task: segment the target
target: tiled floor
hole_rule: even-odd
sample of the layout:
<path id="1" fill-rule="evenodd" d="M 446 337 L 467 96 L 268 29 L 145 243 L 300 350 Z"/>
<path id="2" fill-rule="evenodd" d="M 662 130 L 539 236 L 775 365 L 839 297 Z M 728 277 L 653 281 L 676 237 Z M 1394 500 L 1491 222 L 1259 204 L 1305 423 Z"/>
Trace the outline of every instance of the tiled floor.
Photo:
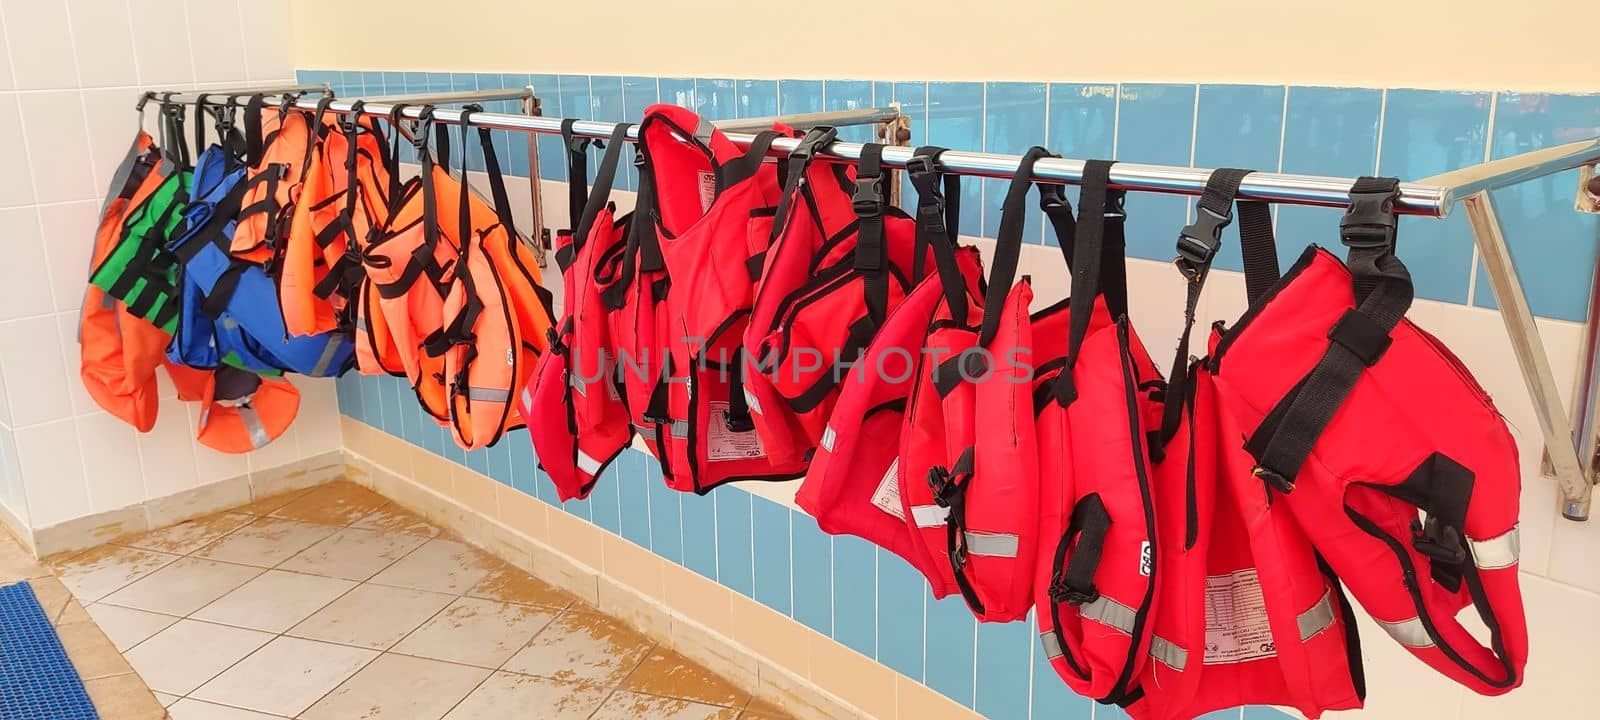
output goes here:
<path id="1" fill-rule="evenodd" d="M 539 580 L 440 532 L 418 517 L 357 485 L 337 483 L 261 501 L 227 512 L 114 543 L 52 563 L 62 580 L 177 720 L 280 718 L 323 720 L 370 718 L 485 720 L 509 718 L 682 719 L 771 720 L 781 714 L 752 701 L 750 694 Z"/>

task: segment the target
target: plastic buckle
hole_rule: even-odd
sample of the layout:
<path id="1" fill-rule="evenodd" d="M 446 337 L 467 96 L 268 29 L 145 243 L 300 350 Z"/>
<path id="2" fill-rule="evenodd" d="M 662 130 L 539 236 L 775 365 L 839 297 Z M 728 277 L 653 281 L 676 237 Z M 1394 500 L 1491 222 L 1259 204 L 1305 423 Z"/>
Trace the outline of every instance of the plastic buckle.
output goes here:
<path id="1" fill-rule="evenodd" d="M 951 508 L 954 503 L 958 502 L 963 489 L 960 485 L 956 484 L 950 471 L 941 466 L 933 466 L 928 473 L 927 481 L 934 495 L 934 500 L 940 507 Z"/>
<path id="2" fill-rule="evenodd" d="M 412 145 L 419 152 L 425 150 L 434 125 L 433 106 L 427 106 L 420 111 L 416 127 L 412 134 Z"/>
<path id="3" fill-rule="evenodd" d="M 904 169 L 912 177 L 929 174 L 936 172 L 937 164 L 934 158 L 926 155 L 914 155 L 905 162 Z"/>
<path id="4" fill-rule="evenodd" d="M 1340 237 L 1344 245 L 1353 249 L 1377 249 L 1392 246 L 1395 241 L 1398 218 L 1394 210 L 1394 203 L 1398 195 L 1397 191 L 1351 193 L 1349 207 L 1340 222 Z"/>
<path id="5" fill-rule="evenodd" d="M 883 192 L 883 178 L 879 176 L 858 176 L 856 180 L 856 187 L 852 198 L 853 208 L 857 216 L 863 218 L 877 217 L 883 214 L 884 197 Z"/>
<path id="6" fill-rule="evenodd" d="M 1262 480 L 1274 489 L 1285 494 L 1292 492 L 1295 487 L 1294 481 L 1273 470 L 1257 465 L 1252 470 L 1252 475 Z"/>
<path id="7" fill-rule="evenodd" d="M 1462 542 L 1462 536 L 1455 528 L 1442 522 L 1434 516 L 1428 516 L 1423 522 L 1412 520 L 1413 548 L 1434 562 L 1450 565 L 1462 565 L 1467 559 L 1467 551 Z"/>
<path id="8" fill-rule="evenodd" d="M 1212 261 L 1221 246 L 1221 238 L 1223 231 L 1233 220 L 1231 209 L 1224 215 L 1220 215 L 1198 204 L 1196 220 L 1181 230 L 1176 247 L 1177 253 L 1174 262 L 1182 273 L 1190 280 L 1195 280 Z"/>
<path id="9" fill-rule="evenodd" d="M 837 139 L 837 129 L 830 126 L 817 126 L 808 131 L 797 146 L 789 155 L 790 159 L 799 160 L 803 162 L 809 162 L 815 155 L 818 149 L 833 142 Z"/>
<path id="10" fill-rule="evenodd" d="M 941 234 L 949 232 L 945 222 L 946 205 L 944 196 L 935 193 L 931 198 L 919 202 L 917 209 L 917 222 L 931 232 Z"/>
<path id="11" fill-rule="evenodd" d="M 1114 219 L 1126 219 L 1126 213 L 1125 206 L 1126 192 L 1119 190 L 1107 191 L 1106 200 L 1106 208 L 1104 212 L 1104 217 Z"/>
<path id="12" fill-rule="evenodd" d="M 1054 185 L 1039 185 L 1040 209 L 1047 212 L 1065 207 L 1070 208 L 1064 188 Z"/>

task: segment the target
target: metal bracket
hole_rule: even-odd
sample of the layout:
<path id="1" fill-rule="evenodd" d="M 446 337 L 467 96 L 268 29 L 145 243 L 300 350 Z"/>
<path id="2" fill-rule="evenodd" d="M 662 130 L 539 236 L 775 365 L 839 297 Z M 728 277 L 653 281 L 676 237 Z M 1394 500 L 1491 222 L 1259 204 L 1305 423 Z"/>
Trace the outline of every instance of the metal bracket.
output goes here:
<path id="1" fill-rule="evenodd" d="M 1593 214 L 1600 214 L 1600 165 L 1586 165 L 1580 169 L 1580 176 L 1576 195 L 1575 208 L 1578 212 Z"/>
<path id="2" fill-rule="evenodd" d="M 538 137 L 529 135 L 528 142 L 529 179 L 531 210 L 531 224 L 529 237 L 534 245 L 538 267 L 543 268 L 548 267 L 548 256 L 551 245 L 551 236 L 543 221 L 541 177 L 538 148 Z M 529 94 L 522 101 L 522 113 L 529 117 L 542 117 L 542 104 L 539 97 L 534 94 L 534 89 L 530 84 L 527 88 Z"/>
<path id="3" fill-rule="evenodd" d="M 909 147 L 911 138 L 910 117 L 901 113 L 901 103 L 893 102 L 888 106 L 896 113 L 894 117 L 879 123 L 876 130 L 878 141 L 886 145 L 901 147 Z M 897 207 L 902 207 L 902 196 L 903 184 L 900 180 L 900 169 L 891 169 L 888 174 L 889 189 L 888 204 Z"/>

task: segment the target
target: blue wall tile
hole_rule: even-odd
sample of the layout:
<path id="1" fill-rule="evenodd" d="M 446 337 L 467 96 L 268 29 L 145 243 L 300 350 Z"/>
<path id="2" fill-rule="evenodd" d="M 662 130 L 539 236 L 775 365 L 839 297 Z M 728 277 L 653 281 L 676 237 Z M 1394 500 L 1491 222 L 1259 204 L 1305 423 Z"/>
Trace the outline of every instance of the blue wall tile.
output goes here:
<path id="1" fill-rule="evenodd" d="M 736 117 L 736 83 L 730 79 L 702 79 L 695 80 L 695 107 L 698 114 L 709 120 L 727 119 Z"/>
<path id="2" fill-rule="evenodd" d="M 452 91 L 471 91 L 479 89 L 477 82 L 477 75 L 472 73 L 452 73 L 450 81 Z"/>
<path id="3" fill-rule="evenodd" d="M 975 710 L 990 720 L 1028 720 L 1031 645 L 1037 642 L 1028 622 L 979 623 L 977 628 L 976 651 L 976 675 Z"/>
<path id="4" fill-rule="evenodd" d="M 516 132 L 507 132 L 507 156 L 509 160 L 506 169 L 509 174 L 520 177 L 530 176 L 529 147 L 531 137 L 528 133 Z M 532 84 L 531 76 L 527 74 L 502 74 L 502 85 L 507 88 L 524 88 Z M 521 113 L 520 103 L 511 103 L 513 108 L 510 112 Z M 541 106 L 544 101 L 541 96 Z"/>
<path id="5" fill-rule="evenodd" d="M 1047 128 L 1049 148 L 1064 157 L 1078 159 L 1109 159 L 1113 156 L 1116 124 L 1117 85 L 1113 84 L 1092 84 L 1052 83 L 1049 87 L 1049 98 Z M 1070 186 L 1066 191 L 1076 208 L 1079 193 L 1077 186 Z M 1058 244 L 1053 232 L 1046 229 L 1043 236 L 1045 243 L 1053 246 Z"/>
<path id="6" fill-rule="evenodd" d="M 778 87 L 779 97 L 779 112 L 786 115 L 821 111 L 823 106 L 823 83 L 819 80 L 781 80 Z"/>
<path id="7" fill-rule="evenodd" d="M 402 437 L 410 443 L 419 447 L 423 446 L 425 427 L 430 422 L 419 404 L 413 399 L 414 393 L 408 389 L 402 392 Z"/>
<path id="8" fill-rule="evenodd" d="M 875 657 L 877 628 L 876 616 L 877 596 L 877 581 L 876 576 L 877 548 L 861 539 L 850 536 L 836 536 L 833 543 L 833 639 L 869 657 Z"/>
<path id="9" fill-rule="evenodd" d="M 1201 85 L 1199 91 L 1194 158 L 1195 167 L 1214 168 L 1232 167 L 1272 172 L 1277 171 L 1282 141 L 1284 98 L 1287 90 L 1282 86 L 1238 85 Z M 1217 267 L 1230 270 L 1242 270 L 1238 223 L 1227 227 L 1216 263 Z"/>
<path id="10" fill-rule="evenodd" d="M 558 135 L 543 134 L 536 137 L 541 176 L 543 179 L 561 182 L 565 182 L 567 177 L 565 156 L 561 139 Z M 559 78 L 554 74 L 534 74 L 529 76 L 536 93 L 540 98 L 544 114 L 551 117 L 567 117 L 563 106 Z"/>
<path id="11" fill-rule="evenodd" d="M 1189 166 L 1191 156 L 1196 86 L 1183 84 L 1122 84 L 1119 89 L 1117 159 L 1122 162 Z M 1127 198 L 1127 248 L 1130 256 L 1166 261 L 1172 257 L 1175 238 L 1186 222 L 1189 200 L 1183 197 L 1131 192 Z"/>
<path id="12" fill-rule="evenodd" d="M 407 93 L 418 93 L 427 91 L 428 87 L 428 75 L 424 72 L 417 72 L 409 71 L 404 73 L 404 91 Z"/>
<path id="13" fill-rule="evenodd" d="M 792 580 L 793 584 L 793 617 L 825 636 L 832 636 L 833 584 L 832 538 L 821 531 L 815 520 L 803 512 L 791 511 Z"/>
<path id="14" fill-rule="evenodd" d="M 753 563 L 752 552 L 753 536 L 751 510 L 753 497 L 747 492 L 733 488 L 719 489 L 716 507 L 718 534 L 717 540 L 718 554 L 718 581 L 733 590 L 747 596 L 753 596 Z"/>
<path id="15" fill-rule="evenodd" d="M 878 606 L 877 611 L 878 645 L 877 660 L 914 680 L 922 681 L 924 674 L 924 597 L 930 593 L 929 587 L 920 574 L 903 560 L 886 550 L 878 549 Z"/>
<path id="16" fill-rule="evenodd" d="M 380 95 L 386 93 L 386 85 L 384 77 L 384 73 L 373 71 L 363 71 L 361 75 L 365 95 Z"/>
<path id="17" fill-rule="evenodd" d="M 754 599 L 787 616 L 792 613 L 791 592 L 790 514 L 789 508 L 760 497 L 752 497 L 752 508 L 754 568 Z"/>
<path id="18" fill-rule="evenodd" d="M 627 449 L 617 459 L 619 486 L 618 490 L 621 534 L 624 538 L 646 549 L 651 548 L 650 528 L 649 489 L 647 483 L 646 463 L 655 462 L 637 450 Z"/>
<path id="19" fill-rule="evenodd" d="M 1539 315 L 1578 321 L 1585 319 L 1590 275 L 1596 264 L 1596 240 L 1600 217 L 1574 212 L 1573 206 L 1577 185 L 1577 170 L 1531 181 L 1494 193 L 1495 205 L 1519 276 L 1533 311 Z M 1600 95 L 1560 95 L 1501 93 L 1497 106 L 1492 147 L 1492 157 L 1499 158 L 1600 135 Z M 1487 274 L 1479 272 L 1473 304 L 1498 308 Z"/>
<path id="20" fill-rule="evenodd" d="M 825 84 L 824 91 L 825 109 L 830 111 L 841 110 L 866 109 L 873 107 L 873 83 L 869 81 L 849 80 L 828 80 Z M 874 142 L 874 126 L 851 126 L 839 128 L 840 138 L 850 142 Z"/>
<path id="21" fill-rule="evenodd" d="M 645 109 L 659 101 L 658 81 L 655 77 L 630 76 L 623 78 L 624 116 L 629 122 L 637 122 L 643 117 Z M 621 186 L 630 191 L 634 190 L 638 184 L 636 168 L 628 161 L 626 173 L 627 177 Z"/>
<path id="22" fill-rule="evenodd" d="M 659 83 L 660 102 L 691 108 L 696 107 L 695 90 L 695 81 L 690 78 L 660 78 Z"/>
<path id="23" fill-rule="evenodd" d="M 597 76 L 590 77 L 591 103 L 593 110 L 593 119 L 620 122 L 627 117 L 624 94 L 623 78 L 616 76 Z M 603 149 L 592 146 L 590 150 L 589 169 L 589 183 L 593 183 L 604 153 Z"/>
<path id="24" fill-rule="evenodd" d="M 996 153 L 1021 154 L 1032 146 L 1045 144 L 1047 117 L 1046 87 L 1044 83 L 989 82 L 986 89 L 983 151 Z M 1010 183 L 1006 180 L 984 179 L 983 236 L 996 237 L 1000 223 L 1002 203 Z M 1027 206 L 1029 213 L 1024 243 L 1042 243 L 1042 214 L 1036 211 L 1037 203 L 1030 200 Z"/>
<path id="25" fill-rule="evenodd" d="M 747 80 L 738 80 L 735 110 L 738 117 L 763 117 L 778 115 L 778 82 L 771 80 Z"/>
<path id="26" fill-rule="evenodd" d="M 535 483 L 536 477 L 536 461 L 534 457 L 528 430 L 524 428 L 518 428 L 507 433 L 504 443 L 508 446 L 512 487 L 522 493 L 537 497 L 538 489 Z"/>
<path id="27" fill-rule="evenodd" d="M 1482 162 L 1486 152 L 1491 94 L 1421 90 L 1391 90 L 1387 95 L 1378 174 L 1406 179 L 1418 179 Z M 1473 238 L 1463 212 L 1442 220 L 1422 218 L 1401 218 L 1399 254 L 1410 270 L 1418 297 L 1465 304 L 1473 261 Z"/>
<path id="28" fill-rule="evenodd" d="M 927 86 L 926 82 L 896 82 L 894 83 L 880 83 L 875 88 L 875 98 L 877 103 L 896 102 L 900 103 L 901 113 L 909 119 L 911 137 L 908 146 L 916 148 L 927 144 L 927 115 L 926 110 Z M 916 194 L 907 177 L 901 173 L 903 205 L 908 208 L 914 207 L 916 200 Z M 886 95 L 884 85 L 888 86 Z"/>
<path id="29" fill-rule="evenodd" d="M 557 79 L 562 108 L 562 118 L 592 119 L 592 109 L 590 95 L 590 78 L 586 75 L 558 75 Z"/>
<path id="30" fill-rule="evenodd" d="M 1380 90 L 1346 88 L 1290 87 L 1288 93 L 1288 115 L 1285 122 L 1282 171 L 1288 173 L 1355 177 L 1374 174 L 1376 161 L 1378 126 L 1383 94 Z M 1300 255 L 1306 245 L 1312 243 L 1336 248 L 1339 244 L 1337 226 L 1342 210 L 1301 206 L 1281 206 L 1278 210 L 1277 233 L 1280 264 L 1285 270 Z"/>
<path id="31" fill-rule="evenodd" d="M 618 476 L 619 463 L 615 460 L 605 468 L 597 479 L 588 499 L 591 509 L 591 520 L 598 526 L 616 535 L 621 535 L 621 488 Z"/>
<path id="32" fill-rule="evenodd" d="M 965 602 L 958 594 L 935 600 L 930 593 L 925 595 L 925 619 L 926 657 L 935 660 L 926 666 L 924 683 L 931 688 L 967 707 L 974 706 L 975 628 L 977 623 Z"/>
<path id="33" fill-rule="evenodd" d="M 647 476 L 649 480 L 651 531 L 651 547 L 655 553 L 674 562 L 682 563 L 682 547 L 680 493 L 667 487 L 661 477 L 659 464 L 647 461 Z"/>
<path id="34" fill-rule="evenodd" d="M 683 562 L 686 567 L 712 580 L 717 580 L 716 541 L 716 505 L 718 493 L 708 495 L 682 494 L 680 499 L 681 511 L 681 528 L 683 540 Z"/>
<path id="35" fill-rule="evenodd" d="M 341 414 L 354 418 L 361 418 L 360 393 L 360 376 L 352 372 L 338 377 L 335 382 L 336 397 Z"/>
<path id="36" fill-rule="evenodd" d="M 389 71 L 382 73 L 382 82 L 385 94 L 390 95 L 401 94 L 407 92 L 405 88 L 405 73 Z"/>
<path id="37" fill-rule="evenodd" d="M 1240 720 L 1243 711 L 1242 708 L 1230 708 L 1228 709 L 1214 711 L 1200 716 L 1195 720 Z"/>
<path id="38" fill-rule="evenodd" d="M 983 147 L 983 114 L 984 84 L 975 82 L 930 82 L 927 87 L 927 143 L 955 150 L 976 151 Z M 982 211 L 982 183 L 967 178 L 962 185 L 960 232 L 966 235 L 980 235 L 983 226 Z"/>
<path id="39" fill-rule="evenodd" d="M 1070 690 L 1042 652 L 1037 639 L 1037 624 L 1030 627 L 1030 633 L 1035 635 L 1031 652 L 1033 666 L 1032 719 L 1037 720 L 1090 720 L 1094 715 L 1095 704 L 1089 699 L 1074 693 Z"/>
<path id="40" fill-rule="evenodd" d="M 426 75 L 426 86 L 423 90 L 430 93 L 451 92 L 451 73 L 429 72 Z"/>
<path id="41" fill-rule="evenodd" d="M 466 453 L 466 463 L 467 467 L 478 474 L 487 476 L 489 469 L 489 462 L 487 453 L 484 448 L 478 448 Z"/>
<path id="42" fill-rule="evenodd" d="M 343 91 L 336 90 L 336 95 L 347 97 L 358 97 L 366 94 L 363 77 L 359 71 L 342 71 L 340 75 L 339 86 Z"/>
<path id="43" fill-rule="evenodd" d="M 1284 712 L 1275 708 L 1266 706 L 1246 706 L 1242 712 L 1242 720 L 1285 720 L 1291 716 Z"/>
<path id="44" fill-rule="evenodd" d="M 439 426 L 440 443 L 444 449 L 444 456 L 455 465 L 466 466 L 465 450 L 455 442 L 453 430 L 444 426 Z"/>
<path id="45" fill-rule="evenodd" d="M 381 413 L 379 427 L 389 434 L 397 436 L 401 435 L 401 411 L 402 403 L 409 399 L 401 395 L 405 385 L 393 378 L 384 378 L 389 381 L 383 384 L 380 391 Z M 407 391 L 406 395 L 412 394 Z"/>

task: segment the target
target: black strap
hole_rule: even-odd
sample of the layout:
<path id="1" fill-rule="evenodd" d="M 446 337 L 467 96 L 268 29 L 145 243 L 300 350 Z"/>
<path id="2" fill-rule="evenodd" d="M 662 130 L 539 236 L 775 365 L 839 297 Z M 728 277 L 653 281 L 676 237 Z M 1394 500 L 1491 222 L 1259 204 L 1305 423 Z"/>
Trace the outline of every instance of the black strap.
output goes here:
<path id="1" fill-rule="evenodd" d="M 585 205 L 578 208 L 572 224 L 575 229 L 571 245 L 574 255 L 587 241 L 600 212 L 608 203 L 620 163 L 623 148 L 627 146 L 626 137 L 632 125 L 627 123 L 620 123 L 614 126 L 612 134 L 598 167 L 592 193 L 585 192 Z"/>
<path id="2" fill-rule="evenodd" d="M 479 126 L 477 130 L 479 144 L 484 157 L 484 164 L 491 196 L 499 223 L 504 227 L 510 239 L 518 240 L 504 177 L 493 142 L 491 128 Z M 482 106 L 475 104 L 468 106 L 473 112 L 482 112 Z M 465 178 L 466 166 L 463 164 L 463 178 Z"/>
<path id="3" fill-rule="evenodd" d="M 1341 239 L 1349 248 L 1348 261 L 1357 307 L 1350 309 L 1328 333 L 1331 341 L 1316 365 L 1301 383 L 1283 398 L 1251 436 L 1245 447 L 1259 460 L 1253 473 L 1283 493 L 1291 491 L 1296 477 L 1318 439 L 1366 369 L 1379 360 L 1388 344 L 1390 334 L 1410 308 L 1414 292 L 1409 272 L 1395 254 L 1397 217 L 1394 206 L 1400 190 L 1396 179 L 1363 177 L 1351 188 L 1349 209 L 1341 221 Z"/>
<path id="4" fill-rule="evenodd" d="M 1053 602 L 1081 605 L 1093 602 L 1101 596 L 1092 580 L 1100 564 L 1107 535 L 1111 525 L 1111 518 L 1099 493 L 1091 493 L 1078 500 L 1074 507 L 1067 530 L 1060 539 L 1055 557 L 1054 568 L 1048 591 Z M 1076 538 L 1076 547 L 1070 547 Z"/>
<path id="5" fill-rule="evenodd" d="M 572 128 L 578 120 L 569 118 L 561 122 L 561 135 L 567 160 L 569 228 L 577 228 L 588 203 L 588 151 L 591 141 L 586 138 L 579 138 L 574 135 Z"/>
<path id="6" fill-rule="evenodd" d="M 1028 209 L 1025 203 L 1027 194 L 1032 185 L 1033 167 L 1039 159 L 1056 156 L 1044 148 L 1036 146 L 1024 153 L 1013 176 L 1002 206 L 1002 212 L 984 306 L 984 312 L 977 347 L 987 347 L 998 332 L 1004 302 L 1012 288 L 1019 262 Z"/>
<path id="7" fill-rule="evenodd" d="M 966 493 L 975 470 L 975 447 L 967 447 L 949 468 L 937 465 L 930 468 L 927 479 L 937 505 L 947 510 L 946 525 L 947 552 L 954 579 L 964 599 L 974 613 L 981 616 L 987 612 L 965 571 L 970 554 L 966 545 Z"/>
<path id="8" fill-rule="evenodd" d="M 252 168 L 260 163 L 264 151 L 263 120 L 265 109 L 265 97 L 261 93 L 250 96 L 245 106 L 244 133 L 246 160 Z"/>
<path id="9" fill-rule="evenodd" d="M 1120 208 L 1120 193 L 1114 196 L 1109 186 L 1110 161 L 1090 160 L 1085 162 L 1081 182 L 1080 204 L 1071 267 L 1072 278 L 1069 305 L 1069 335 L 1064 367 L 1057 377 L 1054 387 L 1056 401 L 1065 407 L 1077 397 L 1073 373 L 1088 326 L 1095 299 L 1099 296 L 1108 225 L 1116 225 L 1120 233 L 1123 212 Z M 1108 207 L 1115 209 L 1117 223 L 1107 222 Z"/>
<path id="10" fill-rule="evenodd" d="M 959 175 L 938 171 L 938 158 L 946 149 L 938 146 L 924 146 L 916 149 L 906 166 L 908 178 L 917 192 L 914 283 L 920 279 L 924 253 L 930 250 L 953 319 L 960 325 L 966 325 L 967 306 L 965 281 L 955 257 L 958 241 L 960 186 Z"/>
<path id="11" fill-rule="evenodd" d="M 887 259 L 884 238 L 884 212 L 887 201 L 885 190 L 886 175 L 881 167 L 883 144 L 869 143 L 862 146 L 852 203 L 858 221 L 854 268 L 863 278 L 863 293 L 868 317 L 880 327 L 887 315 L 888 295 Z"/>
<path id="12" fill-rule="evenodd" d="M 738 433 L 752 432 L 755 428 L 744 389 L 745 360 L 743 348 L 736 348 L 733 354 L 733 367 L 729 369 L 729 382 L 728 386 L 729 400 L 725 424 L 728 431 Z"/>
<path id="13" fill-rule="evenodd" d="M 789 155 L 785 164 L 785 176 L 783 188 L 774 216 L 769 243 L 776 240 L 783 230 L 794 199 L 807 170 L 818 151 L 825 148 L 837 139 L 837 129 L 827 126 L 818 126 L 807 131 L 796 147 Z"/>
<path id="14" fill-rule="evenodd" d="M 437 196 L 433 175 L 433 159 L 428 147 L 429 136 L 434 135 L 434 106 L 423 106 L 420 113 L 418 127 L 414 130 L 413 145 L 417 153 L 420 165 L 420 178 L 423 201 L 423 219 L 424 249 L 430 256 L 439 243 Z M 439 161 L 447 170 L 446 151 L 447 141 L 442 139 L 438 141 L 441 150 Z M 441 138 L 447 137 L 448 132 L 440 132 L 436 134 Z"/>

